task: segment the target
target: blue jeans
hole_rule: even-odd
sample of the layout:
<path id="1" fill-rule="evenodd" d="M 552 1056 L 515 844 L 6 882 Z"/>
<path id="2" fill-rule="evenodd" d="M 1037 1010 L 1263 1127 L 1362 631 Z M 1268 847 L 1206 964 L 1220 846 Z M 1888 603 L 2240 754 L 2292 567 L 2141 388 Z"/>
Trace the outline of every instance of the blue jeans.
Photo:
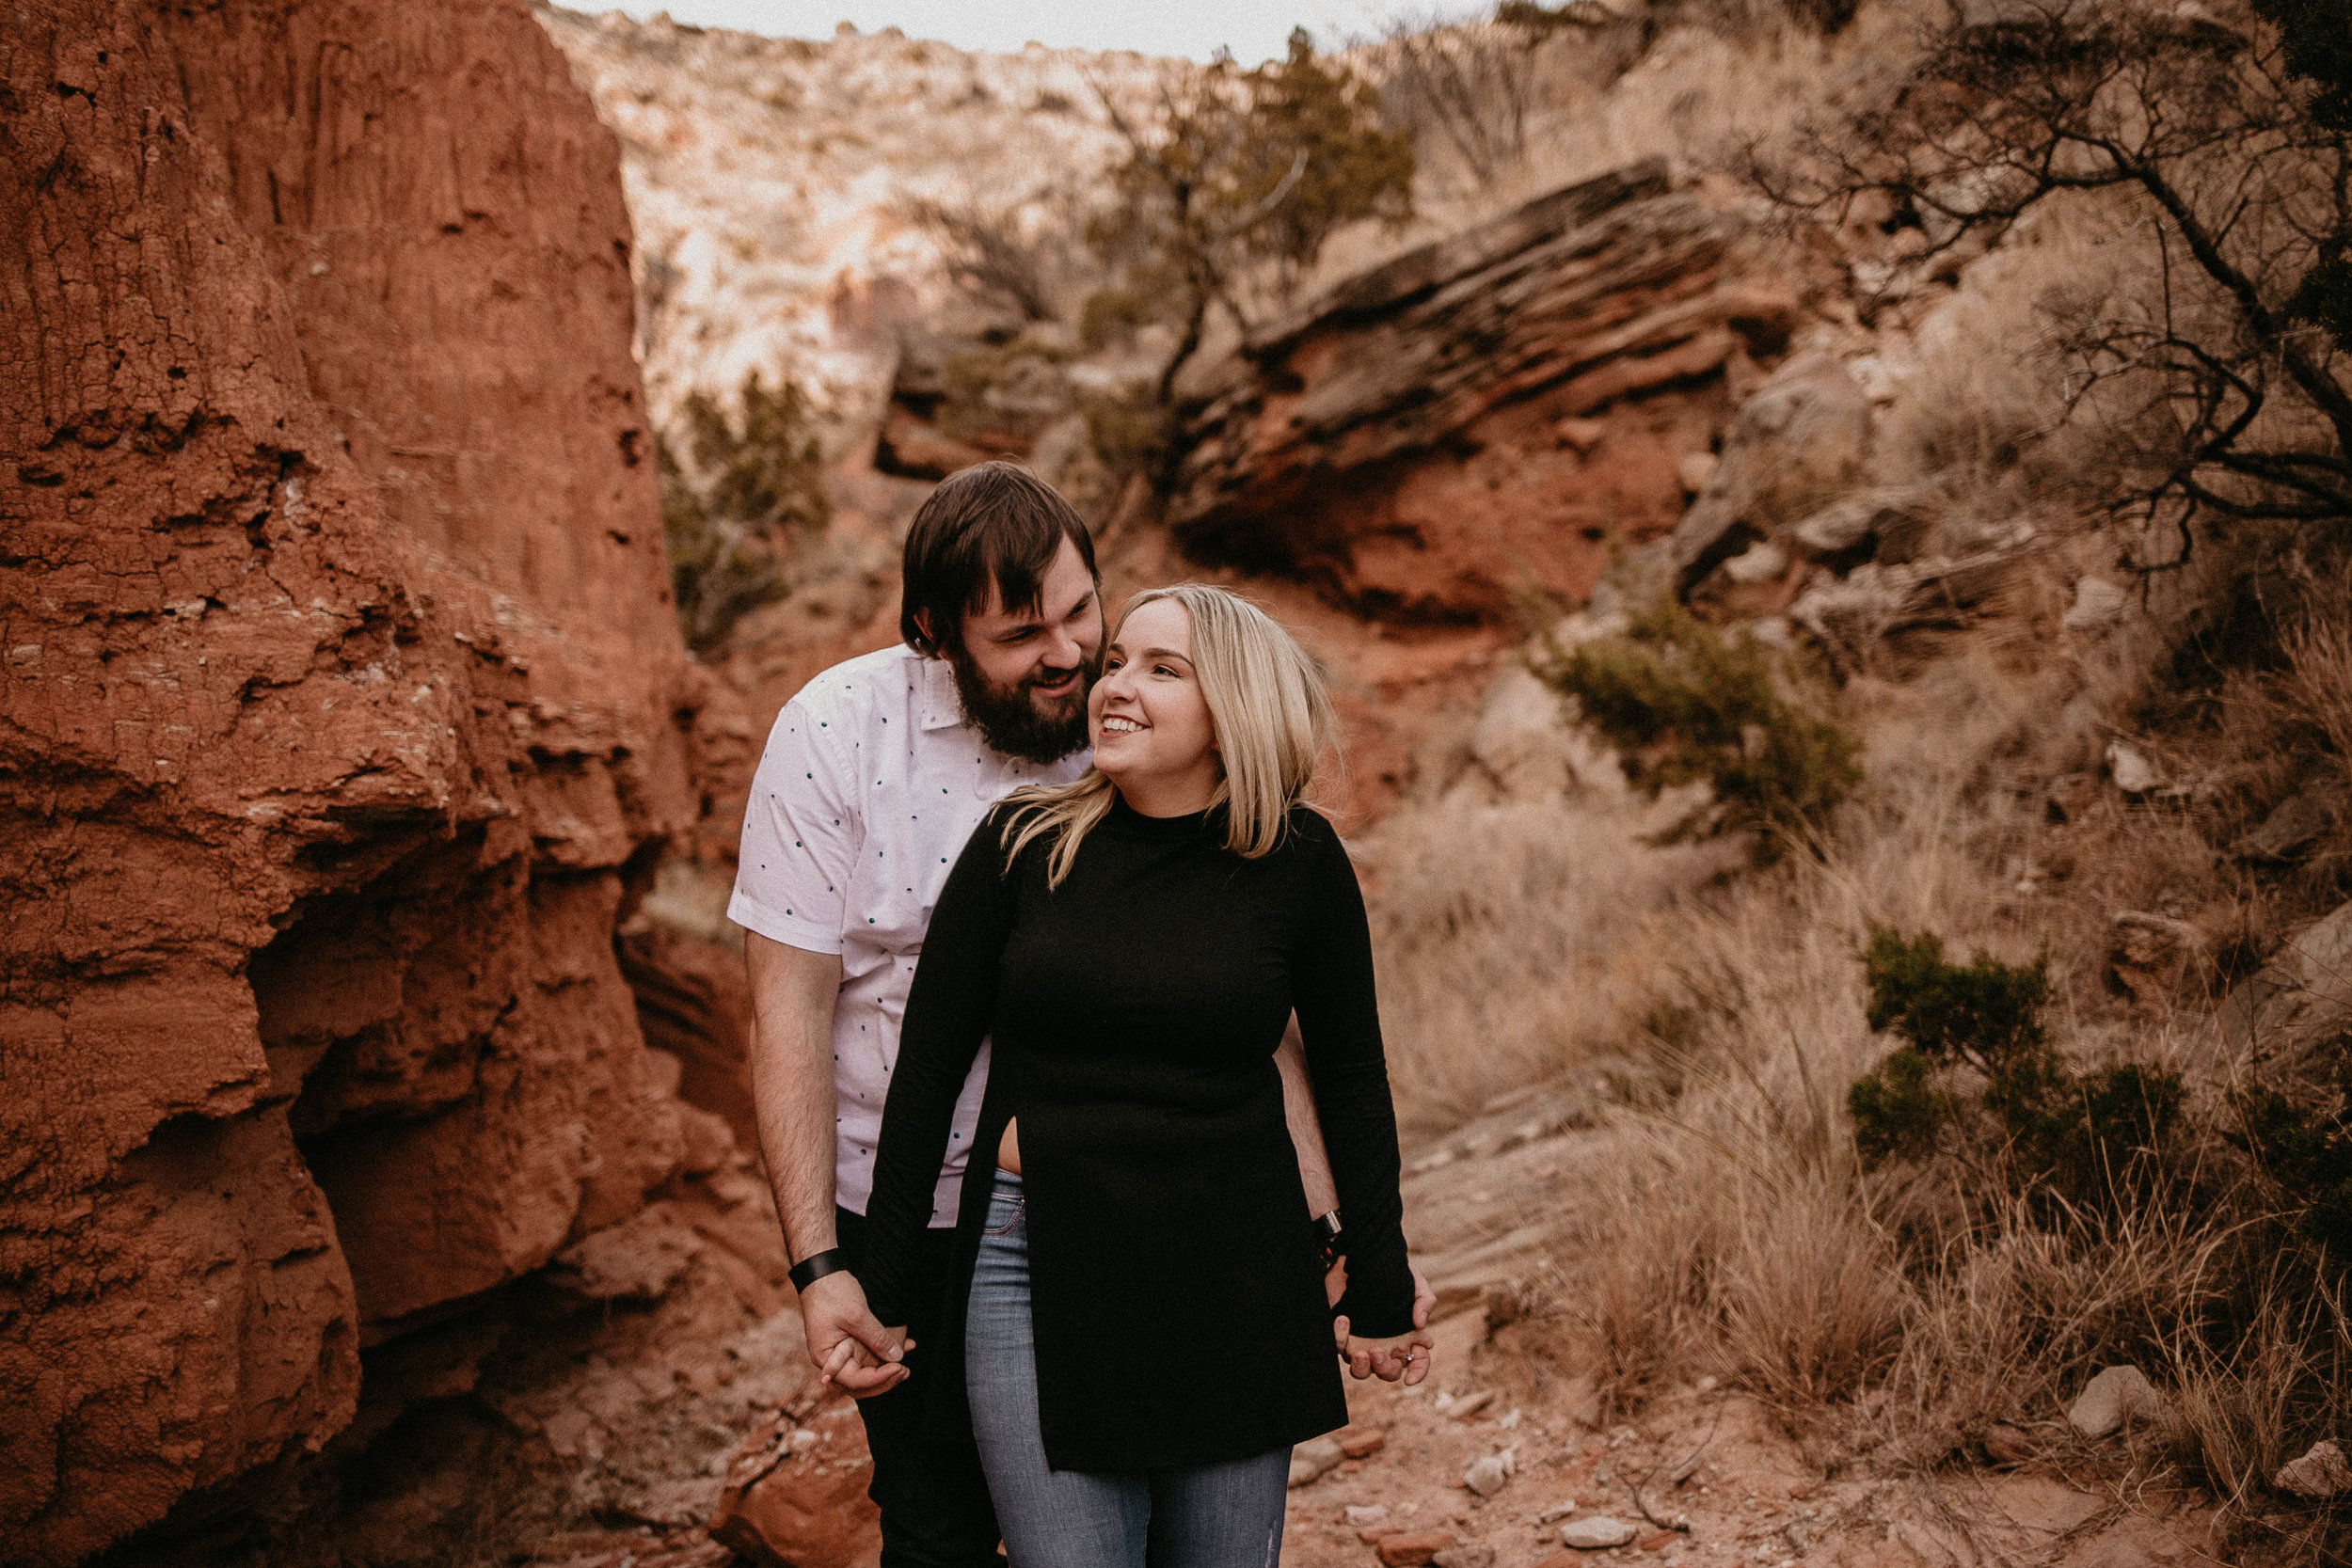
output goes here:
<path id="1" fill-rule="evenodd" d="M 997 1172 L 969 1294 L 966 1332 L 966 1381 L 976 1437 L 1012 1568 L 1275 1568 L 1279 1557 L 1290 1455 L 1288 1448 L 1235 1462 L 1129 1474 L 1107 1474 L 1049 1469 L 1040 1430 L 1023 1191 L 1020 1178 Z"/>

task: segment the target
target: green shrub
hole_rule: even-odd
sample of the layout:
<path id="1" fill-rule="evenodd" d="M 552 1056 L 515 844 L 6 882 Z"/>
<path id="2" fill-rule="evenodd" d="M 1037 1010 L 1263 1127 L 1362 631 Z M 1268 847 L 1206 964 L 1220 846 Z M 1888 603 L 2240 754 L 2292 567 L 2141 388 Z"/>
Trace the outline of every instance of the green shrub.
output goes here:
<path id="1" fill-rule="evenodd" d="M 1860 779 L 1859 742 L 1848 732 L 1785 695 L 1794 674 L 1772 651 L 1750 639 L 1728 639 L 1669 600 L 1642 614 L 1623 634 L 1594 639 L 1565 650 L 1547 638 L 1530 663 L 1539 677 L 1576 701 L 1579 720 L 1625 753 L 1629 780 L 1654 799 L 1666 788 L 1705 782 L 1713 798 L 1658 836 L 1662 844 L 1743 832 L 1756 834 L 1752 854 L 1759 865 L 1777 858 L 1791 840 L 1815 833 Z"/>
<path id="2" fill-rule="evenodd" d="M 2299 1102 L 2273 1089 L 2256 1096 L 2242 1107 L 2248 1138 L 2296 1216 L 2297 1231 L 2327 1247 L 2340 1268 L 2352 1259 L 2352 1129 L 2344 1111 L 2330 1111 Z"/>
<path id="3" fill-rule="evenodd" d="M 946 395 L 934 414 L 939 429 L 955 438 L 1002 450 L 998 443 L 1010 442 L 1017 448 L 1032 441 L 1048 426 L 1073 410 L 1074 391 L 1063 364 L 1065 353 L 1051 342 L 1025 334 L 1006 343 L 980 345 L 948 356 L 941 368 Z"/>
<path id="4" fill-rule="evenodd" d="M 1264 287 L 1285 300 L 1316 261 L 1329 237 L 1344 225 L 1368 218 L 1398 226 L 1411 218 L 1414 157 L 1409 132 L 1384 126 L 1377 88 L 1343 58 L 1320 55 L 1305 29 L 1295 29 L 1284 58 L 1242 71 L 1228 55 L 1167 78 L 1149 119 L 1134 118 L 1106 94 L 1102 106 L 1128 150 L 1110 174 L 1118 198 L 1089 229 L 1088 241 L 1134 301 L 1165 303 L 1154 314 L 1180 324 L 1179 344 L 1161 373 L 1156 395 L 1168 402 L 1178 372 L 1200 345 L 1207 310 L 1216 302 L 1247 325 L 1249 295 Z"/>
<path id="5" fill-rule="evenodd" d="M 2185 1091 L 2177 1074 L 2135 1064 L 2119 1064 L 2084 1076 L 2070 1070 L 2049 1041 L 2042 1012 L 2053 996 L 2044 960 L 2014 967 L 1979 953 L 1965 966 L 1946 961 L 1940 939 L 1930 933 L 1910 939 L 1883 928 L 1874 932 L 1863 960 L 1870 994 L 1866 1022 L 1906 1042 L 1849 1089 L 1848 1103 L 1865 1166 L 1924 1159 L 1946 1142 L 1985 1133 L 1997 1138 L 2018 1174 L 2075 1197 L 2095 1197 L 2134 1154 L 2158 1149 L 2177 1121 Z M 1981 1083 L 1978 1118 L 1953 1082 L 1965 1072 Z"/>
<path id="6" fill-rule="evenodd" d="M 771 391 L 755 370 L 743 384 L 736 420 L 706 391 L 691 392 L 681 406 L 683 459 L 667 436 L 657 441 L 656 457 L 668 557 L 681 633 L 697 655 L 718 650 L 743 614 L 787 592 L 786 561 L 792 534 L 821 531 L 831 519 L 831 502 L 823 487 L 821 457 L 804 398 L 790 380 Z"/>
<path id="7" fill-rule="evenodd" d="M 1955 1097 L 1934 1085 L 1935 1063 L 1922 1053 L 1905 1046 L 1889 1054 L 1879 1070 L 1857 1080 L 1849 1091 L 1848 1106 L 1854 1124 L 1856 1143 L 1866 1167 L 1874 1168 L 1892 1160 L 1918 1161 L 1934 1152 L 1938 1131 L 1959 1114 Z"/>
<path id="8" fill-rule="evenodd" d="M 2026 968 L 2005 965 L 1980 953 L 1965 967 L 1945 962 L 1940 939 L 1929 934 L 1907 942 L 1889 929 L 1876 930 L 1864 959 L 1871 997 L 1865 1019 L 1873 1031 L 1893 1032 L 1935 1060 L 1963 1059 L 1986 1073 L 2047 1043 L 2040 1013 L 2052 995 L 2043 962 Z"/>

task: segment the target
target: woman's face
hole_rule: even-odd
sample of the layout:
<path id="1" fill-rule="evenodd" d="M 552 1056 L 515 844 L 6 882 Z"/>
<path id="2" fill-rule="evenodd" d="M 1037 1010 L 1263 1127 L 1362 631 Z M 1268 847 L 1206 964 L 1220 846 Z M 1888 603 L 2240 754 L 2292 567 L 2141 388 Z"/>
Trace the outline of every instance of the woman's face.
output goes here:
<path id="1" fill-rule="evenodd" d="M 1214 727 L 1192 660 L 1189 616 L 1178 601 L 1162 599 L 1149 602 L 1128 615 L 1106 651 L 1104 673 L 1089 697 L 1089 721 L 1096 767 L 1117 784 L 1132 808 L 1150 816 L 1177 816 L 1206 809 L 1220 775 Z"/>

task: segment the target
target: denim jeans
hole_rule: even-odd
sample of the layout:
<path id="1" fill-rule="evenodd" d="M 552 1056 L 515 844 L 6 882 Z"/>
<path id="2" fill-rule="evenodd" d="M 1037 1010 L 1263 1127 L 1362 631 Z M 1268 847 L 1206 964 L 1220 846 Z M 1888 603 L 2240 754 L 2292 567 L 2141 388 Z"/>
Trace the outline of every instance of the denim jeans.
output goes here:
<path id="1" fill-rule="evenodd" d="M 965 1346 L 967 1388 L 980 1457 L 1013 1568 L 1273 1568 L 1279 1562 L 1290 1455 L 1287 1448 L 1235 1462 L 1128 1474 L 1107 1474 L 1049 1469 L 1040 1431 L 1023 1191 L 1019 1178 L 998 1171 L 969 1294 Z"/>

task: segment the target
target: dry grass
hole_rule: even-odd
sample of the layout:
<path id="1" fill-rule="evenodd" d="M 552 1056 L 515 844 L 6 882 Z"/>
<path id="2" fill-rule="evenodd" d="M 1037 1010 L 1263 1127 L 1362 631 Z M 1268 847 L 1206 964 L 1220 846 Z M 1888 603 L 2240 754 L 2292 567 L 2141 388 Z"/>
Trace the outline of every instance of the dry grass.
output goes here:
<path id="1" fill-rule="evenodd" d="M 2016 1421 L 2053 1451 L 2081 1453 L 2061 1415 L 2090 1372 L 2120 1360 L 2138 1363 L 2172 1398 L 2177 1423 L 2137 1440 L 2139 1463 L 2181 1465 L 2239 1509 L 2268 1508 L 2267 1476 L 2346 1415 L 2346 1323 L 2323 1270 L 2268 1210 L 2262 1180 L 2229 1145 L 2226 1070 L 2211 1057 L 2211 993 L 2192 984 L 2170 1003 L 2131 1005 L 2106 982 L 2106 925 L 2116 910 L 2184 903 L 2201 917 L 2245 897 L 2244 875 L 2212 850 L 2224 808 L 2202 799 L 2129 804 L 2102 782 L 2063 825 L 2049 821 L 2042 785 L 2086 765 L 2166 667 L 2166 639 L 2126 627 L 2071 659 L 2052 659 L 2046 622 L 1985 627 L 1906 681 L 1858 679 L 1846 698 L 1868 742 L 1868 780 L 1820 854 L 1693 894 L 1692 870 L 1632 843 L 1621 807 L 1606 800 L 1402 814 L 1383 841 L 1375 914 L 1401 1096 L 1464 1115 L 1493 1088 L 1617 1057 L 1652 1098 L 1615 1108 L 1558 1227 L 1565 1277 L 1543 1310 L 1569 1323 L 1616 1407 L 1704 1369 L 1729 1377 L 1832 1446 L 1929 1468 L 1969 1454 L 1991 1421 Z M 1990 1154 L 1872 1174 L 1859 1168 L 1845 1112 L 1845 1089 L 1886 1053 L 1864 1022 L 1860 949 L 1880 926 L 1940 933 L 1956 955 L 1981 949 L 2012 963 L 2047 956 L 2059 989 L 2052 1034 L 2078 1069 L 2126 1058 L 2185 1074 L 2198 1125 L 2162 1169 L 2118 1171 L 2109 1194 L 2067 1204 Z M 2287 667 L 2227 719 L 2142 738 L 2193 776 L 2235 751 L 2295 752 L 2265 766 L 2291 775 L 2352 736 L 2352 638 L 2323 617 L 2286 637 Z M 2091 692 L 2105 720 L 2084 736 L 2051 721 L 2071 693 Z M 2184 603 L 2228 578 L 2220 564 L 2172 590 Z"/>
<path id="2" fill-rule="evenodd" d="M 1409 1127 L 1457 1123 L 1500 1094 L 1589 1063 L 1622 1033 L 1620 1011 L 1629 980 L 1655 956 L 1643 937 L 1646 916 L 1708 876 L 1723 857 L 1708 850 L 1656 851 L 1636 842 L 1649 815 L 1607 797 L 1583 803 L 1434 804 L 1403 808 L 1383 825 L 1376 852 L 1378 895 L 1373 905 L 1374 935 L 1392 1078 Z"/>

